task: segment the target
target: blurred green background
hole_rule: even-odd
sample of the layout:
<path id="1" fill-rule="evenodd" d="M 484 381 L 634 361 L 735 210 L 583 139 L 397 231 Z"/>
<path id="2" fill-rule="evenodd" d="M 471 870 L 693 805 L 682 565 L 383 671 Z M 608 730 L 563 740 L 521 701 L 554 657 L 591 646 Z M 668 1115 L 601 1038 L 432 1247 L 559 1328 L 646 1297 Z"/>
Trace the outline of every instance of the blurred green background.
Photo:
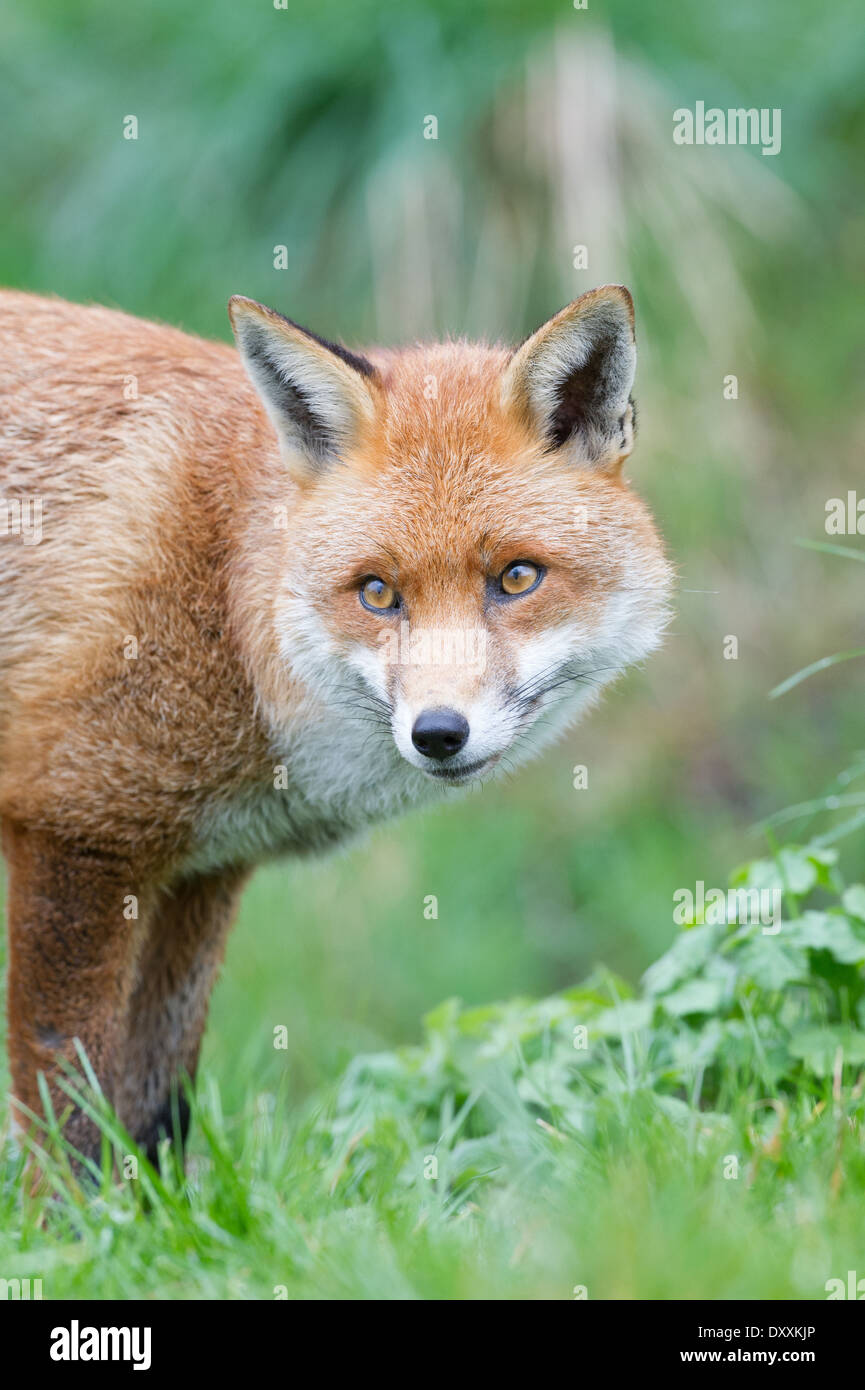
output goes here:
<path id="1" fill-rule="evenodd" d="M 862 741 L 861 666 L 830 669 L 773 702 L 767 692 L 800 665 L 863 642 L 860 567 L 795 547 L 796 537 L 824 538 L 825 501 L 865 484 L 862 449 L 865 92 L 860 7 L 849 0 L 818 9 L 799 0 L 656 7 L 628 0 L 576 10 L 565 0 L 462 4 L 452 0 L 321 0 L 308 4 L 157 1 L 122 8 L 93 0 L 3 0 L 0 96 L 2 129 L 0 283 L 110 305 L 227 339 L 226 298 L 237 291 L 271 304 L 322 334 L 359 344 L 449 333 L 518 339 L 583 290 L 613 280 L 632 287 L 638 311 L 640 436 L 629 474 L 654 509 L 680 574 L 676 621 L 664 652 L 614 690 L 599 710 L 539 764 L 462 802 L 379 829 L 364 843 L 323 862 L 262 870 L 248 893 L 213 1009 L 205 1050 L 233 1104 L 248 1086 L 284 1084 L 297 1097 L 331 1076 L 357 1051 L 417 1038 L 420 1015 L 448 994 L 473 1002 L 547 992 L 580 979 L 598 959 L 634 979 L 673 937 L 672 892 L 699 879 L 721 886 L 731 866 L 763 848 L 753 823 L 824 789 Z M 672 111 L 695 104 L 782 108 L 782 152 L 674 145 Z M 273 1051 L 273 1027 L 288 1025 L 289 1051 Z M 856 872 L 862 834 L 842 842 Z M 573 789 L 574 765 L 588 766 L 588 790 Z M 123 139 L 125 116 L 138 117 L 139 139 Z M 738 376 L 738 400 L 723 399 L 726 375 Z M 438 920 L 424 919 L 426 895 L 438 895 Z M 723 659 L 727 636 L 738 637 L 738 660 Z M 575 246 L 587 247 L 588 268 L 574 269 Z M 287 269 L 274 269 L 274 247 L 287 247 Z M 423 138 L 427 116 L 437 117 L 438 139 Z"/>

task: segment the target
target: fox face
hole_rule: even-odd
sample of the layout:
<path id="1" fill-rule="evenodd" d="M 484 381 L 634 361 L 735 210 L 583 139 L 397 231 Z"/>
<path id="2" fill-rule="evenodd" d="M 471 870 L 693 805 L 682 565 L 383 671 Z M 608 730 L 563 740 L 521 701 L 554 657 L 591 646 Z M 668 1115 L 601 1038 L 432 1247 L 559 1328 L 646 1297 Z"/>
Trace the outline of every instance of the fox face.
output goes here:
<path id="1" fill-rule="evenodd" d="M 277 432 L 291 504 L 273 616 L 280 657 L 289 671 L 339 718 L 378 734 L 379 757 L 432 783 L 458 785 L 523 761 L 578 715 L 615 676 L 656 648 L 665 625 L 671 574 L 650 515 L 622 478 L 622 466 L 633 445 L 635 351 L 632 302 L 627 290 L 612 285 L 581 296 L 514 351 L 462 342 L 359 355 L 326 342 L 260 305 L 236 296 L 229 307 L 241 357 Z"/>

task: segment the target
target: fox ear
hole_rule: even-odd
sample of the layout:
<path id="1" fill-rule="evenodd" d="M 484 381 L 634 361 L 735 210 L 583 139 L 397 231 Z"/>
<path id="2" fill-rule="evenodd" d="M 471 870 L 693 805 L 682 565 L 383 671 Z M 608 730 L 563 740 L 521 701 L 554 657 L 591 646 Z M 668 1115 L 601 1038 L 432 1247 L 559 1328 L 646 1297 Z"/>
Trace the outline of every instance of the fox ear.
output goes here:
<path id="1" fill-rule="evenodd" d="M 248 374 L 276 430 L 283 453 L 289 463 L 306 479 L 321 471 L 350 446 L 373 415 L 372 385 L 376 379 L 375 369 L 367 359 L 312 334 L 276 312 L 248 298 L 234 295 L 229 302 L 229 314 L 237 345 Z"/>
<path id="2" fill-rule="evenodd" d="M 632 450 L 634 434 L 634 409 L 631 396 L 636 360 L 633 301 L 626 287 L 611 285 L 588 292 L 561 311 L 520 346 L 504 370 L 503 395 L 504 404 L 518 411 L 547 443 L 548 448 L 568 450 L 574 461 L 607 468 L 618 466 Z"/>

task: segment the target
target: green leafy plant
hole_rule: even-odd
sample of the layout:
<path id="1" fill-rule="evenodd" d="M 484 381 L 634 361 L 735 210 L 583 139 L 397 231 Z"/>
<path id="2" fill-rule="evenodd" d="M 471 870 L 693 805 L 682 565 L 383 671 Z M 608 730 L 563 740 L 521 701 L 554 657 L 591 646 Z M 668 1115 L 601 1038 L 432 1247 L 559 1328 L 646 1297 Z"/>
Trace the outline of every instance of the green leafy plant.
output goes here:
<path id="1" fill-rule="evenodd" d="M 742 1092 L 776 1100 L 795 1096 L 816 1106 L 824 1097 L 826 1081 L 857 1083 L 865 1058 L 865 885 L 842 883 L 835 850 L 814 845 L 782 848 L 774 859 L 752 861 L 732 875 L 731 889 L 779 895 L 785 915 L 778 922 L 694 921 L 686 925 L 667 952 L 647 971 L 639 992 L 601 968 L 582 985 L 539 1001 L 517 1000 L 467 1010 L 451 999 L 427 1016 L 422 1045 L 357 1057 L 344 1075 L 333 1110 L 319 1119 L 318 1132 L 331 1148 L 334 1181 L 360 1190 L 386 1150 L 402 1184 L 421 1183 L 431 1157 L 454 1198 L 509 1172 L 513 1154 L 532 1132 L 585 1146 L 625 1097 L 642 1096 L 650 1107 L 686 1126 L 698 1119 L 703 1132 L 720 1131 Z"/>

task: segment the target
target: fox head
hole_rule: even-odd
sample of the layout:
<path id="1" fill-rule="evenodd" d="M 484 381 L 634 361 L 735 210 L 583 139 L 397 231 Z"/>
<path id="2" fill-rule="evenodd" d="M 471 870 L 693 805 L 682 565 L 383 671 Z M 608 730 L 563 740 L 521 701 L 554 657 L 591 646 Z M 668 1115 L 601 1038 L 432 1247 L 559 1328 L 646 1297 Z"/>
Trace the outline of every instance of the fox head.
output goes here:
<path id="1" fill-rule="evenodd" d="M 462 783 L 524 758 L 578 714 L 612 678 L 656 648 L 665 624 L 670 571 L 651 517 L 621 475 L 633 443 L 635 346 L 632 299 L 624 287 L 608 286 L 582 295 L 514 350 L 460 342 L 357 354 L 317 337 L 255 301 L 235 296 L 229 308 L 240 354 L 278 437 L 293 516 L 285 537 L 275 615 L 281 660 L 342 718 L 379 726 L 381 757 L 439 782 Z"/>

